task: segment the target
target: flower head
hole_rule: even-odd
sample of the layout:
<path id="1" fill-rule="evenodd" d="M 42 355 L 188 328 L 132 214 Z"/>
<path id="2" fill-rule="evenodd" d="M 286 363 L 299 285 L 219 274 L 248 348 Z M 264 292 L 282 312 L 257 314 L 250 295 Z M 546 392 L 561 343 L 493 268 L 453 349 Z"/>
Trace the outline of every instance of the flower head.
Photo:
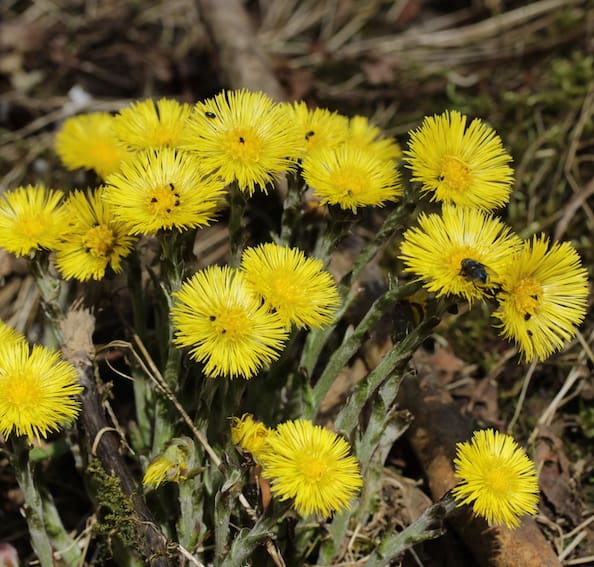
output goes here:
<path id="1" fill-rule="evenodd" d="M 123 165 L 121 172 L 112 175 L 107 178 L 104 199 L 111 207 L 115 218 L 129 225 L 131 234 L 154 234 L 162 229 L 176 229 L 181 231 L 209 224 L 213 219 L 225 188 L 220 181 L 213 177 L 205 177 L 198 161 L 194 157 L 169 148 L 159 150 L 147 150 L 139 153 L 131 160 Z"/>
<path id="2" fill-rule="evenodd" d="M 266 185 L 283 173 L 294 168 L 294 159 L 301 156 L 304 145 L 295 126 L 281 105 L 276 104 L 265 93 L 241 90 L 222 92 L 214 97 L 196 104 L 188 125 L 183 148 L 196 154 L 207 171 L 215 173 L 227 183 L 236 182 L 240 189 L 252 195 L 257 185 L 266 192 Z"/>
<path id="3" fill-rule="evenodd" d="M 453 294 L 459 295 L 470 301 L 491 295 L 499 283 L 499 275 L 502 271 L 508 257 L 521 243 L 520 239 L 498 219 L 478 209 L 459 208 L 451 205 L 444 205 L 442 214 L 420 215 L 418 227 L 412 227 L 405 232 L 403 239 L 400 258 L 404 261 L 405 271 L 417 274 L 417 279 L 424 282 L 424 287 L 439 296 Z"/>
<path id="4" fill-rule="evenodd" d="M 316 328 L 330 323 L 340 303 L 340 298 L 332 276 L 324 270 L 321 260 L 306 257 L 301 250 L 269 243 L 246 249 L 242 257 L 241 265 L 246 281 L 255 294 L 262 298 L 268 308 L 276 311 L 284 324 L 288 327 L 293 323 L 300 327 Z"/>
<path id="5" fill-rule="evenodd" d="M 469 442 L 458 443 L 455 461 L 456 477 L 461 480 L 453 490 L 454 499 L 461 505 L 471 503 L 475 513 L 486 519 L 489 525 L 504 525 L 515 529 L 519 524 L 519 517 L 526 514 L 531 515 L 535 514 L 537 509 L 539 488 L 534 464 L 511 436 L 502 434 L 491 429 L 477 431 Z"/>
<path id="6" fill-rule="evenodd" d="M 51 190 L 41 186 L 29 186 L 7 191 L 0 199 L 0 242 L 2 247 L 18 256 L 27 255 L 36 250 L 54 248 L 58 243 L 66 222 L 66 215 L 61 205 L 63 195 L 61 191 Z"/>
<path id="7" fill-rule="evenodd" d="M 178 147 L 188 118 L 192 109 L 191 105 L 180 103 L 172 99 L 162 98 L 155 103 L 152 99 L 132 103 L 129 107 L 122 109 L 114 119 L 114 133 L 123 144 L 134 150 L 151 149 L 166 147 Z"/>
<path id="8" fill-rule="evenodd" d="M 362 485 L 362 481 L 359 465 L 356 459 L 349 455 L 350 447 L 347 442 L 336 434 L 307 420 L 297 420 L 283 423 L 277 426 L 276 430 L 266 438 L 266 447 L 260 456 L 264 477 L 270 481 L 273 494 L 283 500 L 292 499 L 295 510 L 302 515 L 317 514 L 327 517 L 333 512 L 337 512 L 351 507 L 349 501 L 358 491 Z"/>
<path id="9" fill-rule="evenodd" d="M 186 480 L 189 470 L 194 467 L 195 455 L 195 449 L 192 440 L 187 437 L 173 438 L 167 445 L 165 451 L 151 460 L 145 472 L 142 483 L 147 490 L 155 489 L 166 482 L 170 482 L 179 483 Z"/>
<path id="10" fill-rule="evenodd" d="M 175 342 L 179 347 L 190 347 L 191 356 L 204 364 L 204 374 L 214 377 L 221 376 L 251 378 L 263 366 L 278 358 L 287 336 L 287 332 L 278 316 L 269 312 L 256 295 L 251 292 L 240 272 L 229 267 L 212 266 L 198 272 L 181 286 L 180 290 L 174 294 L 177 301 L 172 310 L 172 319 L 177 330 Z"/>
<path id="11" fill-rule="evenodd" d="M 103 179 L 110 174 L 119 170 L 122 162 L 126 160 L 130 155 L 125 146 L 117 140 L 113 131 L 114 117 L 108 113 L 89 113 L 67 119 L 56 136 L 55 143 L 55 149 L 62 162 L 68 169 L 73 170 L 80 168 L 93 169 Z"/>
<path id="12" fill-rule="evenodd" d="M 348 133 L 346 143 L 352 146 L 371 150 L 380 160 L 394 160 L 398 159 L 402 156 L 402 152 L 398 144 L 392 139 L 384 137 L 380 129 L 376 126 L 370 123 L 366 117 L 362 116 L 355 116 L 349 119 L 348 128 Z"/>
<path id="13" fill-rule="evenodd" d="M 348 126 L 348 120 L 346 117 L 323 108 L 309 109 L 307 105 L 304 101 L 299 101 L 291 104 L 287 103 L 283 105 L 291 121 L 295 124 L 299 131 L 299 136 L 305 143 L 305 151 L 308 155 L 322 148 L 335 148 L 344 143 L 347 138 Z"/>
<path id="14" fill-rule="evenodd" d="M 303 176 L 308 185 L 314 190 L 314 194 L 320 197 L 323 204 L 337 205 L 344 209 L 351 209 L 354 213 L 358 207 L 371 206 L 381 206 L 387 201 L 395 201 L 402 193 L 398 172 L 393 161 L 378 158 L 372 150 L 359 148 L 346 144 L 334 149 L 321 149 L 303 159 Z"/>
<path id="15" fill-rule="evenodd" d="M 422 182 L 422 191 L 433 192 L 433 200 L 447 202 L 467 207 L 475 207 L 485 210 L 489 210 L 502 206 L 508 202 L 513 181 L 513 171 L 509 165 L 511 158 L 503 148 L 501 140 L 494 130 L 477 119 L 473 120 L 467 128 L 467 117 L 456 111 L 446 111 L 442 115 L 425 118 L 421 127 L 411 133 L 410 149 L 404 154 L 412 173 L 412 180 Z"/>
<path id="16" fill-rule="evenodd" d="M 72 421 L 78 414 L 80 405 L 75 396 L 82 392 L 82 388 L 77 381 L 77 371 L 71 364 L 62 360 L 57 352 L 52 352 L 42 346 L 33 346 L 31 350 L 25 341 L 20 341 L 14 344 L 0 346 L 0 433 L 6 437 L 12 433 L 19 435 L 25 435 L 30 439 L 45 437 L 52 431 L 56 431 L 63 425 Z"/>
<path id="17" fill-rule="evenodd" d="M 501 291 L 498 295 L 499 307 L 492 315 L 500 320 L 503 336 L 517 343 L 525 360 L 545 359 L 554 352 L 560 350 L 566 342 L 575 336 L 577 325 L 583 321 L 587 306 L 588 285 L 587 274 L 575 249 L 568 242 L 551 244 L 545 236 L 534 236 L 532 240 L 525 243 L 523 247 L 509 258 L 501 272 Z"/>
<path id="18" fill-rule="evenodd" d="M 266 440 L 271 433 L 272 435 L 272 430 L 268 429 L 262 422 L 255 421 L 252 416 L 248 414 L 244 414 L 241 418 L 236 417 L 232 417 L 231 438 L 232 442 L 251 454 L 255 459 L 259 459 L 259 457 L 266 445 Z"/>
<path id="19" fill-rule="evenodd" d="M 129 235 L 127 226 L 114 219 L 110 206 L 102 199 L 104 189 L 100 188 L 92 192 L 75 191 L 70 194 L 65 206 L 69 220 L 69 224 L 56 248 L 55 263 L 64 277 L 77 279 L 81 281 L 92 279 L 98 280 L 103 278 L 108 267 L 117 273 L 122 269 L 121 262 L 131 251 L 135 239 Z"/>

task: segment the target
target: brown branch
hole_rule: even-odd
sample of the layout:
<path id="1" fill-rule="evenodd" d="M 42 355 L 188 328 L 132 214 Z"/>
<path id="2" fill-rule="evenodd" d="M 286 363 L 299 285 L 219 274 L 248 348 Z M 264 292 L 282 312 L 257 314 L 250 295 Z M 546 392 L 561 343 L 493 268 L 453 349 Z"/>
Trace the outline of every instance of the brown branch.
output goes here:
<path id="1" fill-rule="evenodd" d="M 166 540 L 143 499 L 138 487 L 120 453 L 121 444 L 119 436 L 107 421 L 103 410 L 100 396 L 95 382 L 93 365 L 94 351 L 92 336 L 94 330 L 95 320 L 88 310 L 70 310 L 61 325 L 63 336 L 63 356 L 78 369 L 81 385 L 85 388 L 81 395 L 82 407 L 80 418 L 86 433 L 89 452 L 98 458 L 107 473 L 119 479 L 121 490 L 129 498 L 134 511 L 133 521 L 143 547 L 140 552 L 151 567 L 166 567 L 170 565 L 167 555 Z"/>
<path id="2" fill-rule="evenodd" d="M 271 64 L 265 52 L 259 45 L 254 27 L 240 0 L 198 0 L 200 15 L 204 22 L 210 36 L 219 60 L 219 64 L 226 83 L 233 89 L 244 88 L 255 91 L 262 91 L 277 101 L 285 100 L 286 96 L 284 91 L 279 82 L 271 70 Z"/>
<path id="3" fill-rule="evenodd" d="M 456 484 L 453 465 L 456 443 L 468 440 L 472 434 L 471 423 L 459 414 L 449 393 L 428 375 L 405 379 L 400 391 L 400 406 L 410 411 L 416 417 L 408 432 L 410 443 L 425 472 L 432 497 L 436 501 Z M 472 552 L 479 565 L 493 567 L 560 567 L 560 561 L 532 518 L 524 517 L 518 530 L 511 530 L 503 527 L 489 528 L 484 520 L 475 517 L 465 508 L 448 521 L 464 540 Z"/>

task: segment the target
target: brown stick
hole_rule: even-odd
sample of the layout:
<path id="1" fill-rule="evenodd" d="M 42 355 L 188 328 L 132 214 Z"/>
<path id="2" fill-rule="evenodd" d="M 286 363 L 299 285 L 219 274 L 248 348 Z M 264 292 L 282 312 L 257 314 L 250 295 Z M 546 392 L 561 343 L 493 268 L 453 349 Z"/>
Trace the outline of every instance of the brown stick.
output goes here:
<path id="1" fill-rule="evenodd" d="M 166 539 L 151 514 L 139 491 L 138 486 L 131 474 L 120 453 L 120 439 L 106 419 L 94 378 L 93 367 L 94 350 L 92 341 L 95 319 L 87 310 L 70 310 L 61 325 L 63 336 L 63 356 L 79 370 L 80 383 L 85 388 L 81 395 L 82 409 L 80 417 L 82 421 L 91 453 L 97 457 L 107 473 L 115 476 L 119 479 L 122 492 L 129 498 L 134 511 L 133 520 L 143 546 L 139 551 L 151 567 L 168 567 L 170 563 L 167 557 Z"/>
<path id="2" fill-rule="evenodd" d="M 232 88 L 245 88 L 255 91 L 263 91 L 278 102 L 286 99 L 285 92 L 271 70 L 271 64 L 265 52 L 259 45 L 254 27 L 240 0 L 198 0 L 198 5 L 201 17 L 205 24 L 219 59 L 219 66 L 227 84 Z"/>
<path id="3" fill-rule="evenodd" d="M 472 429 L 468 420 L 464 419 L 456 409 L 448 392 L 429 377 L 418 377 L 404 379 L 400 392 L 400 406 L 409 410 L 416 417 L 408 432 L 410 443 L 425 472 L 432 497 L 436 501 L 456 484 L 453 463 L 456 442 L 468 441 L 472 434 Z M 532 518 L 524 517 L 518 529 L 512 530 L 502 527 L 489 528 L 485 521 L 472 515 L 468 509 L 464 508 L 448 521 L 464 540 L 480 565 L 494 567 L 560 567 L 560 561 Z"/>

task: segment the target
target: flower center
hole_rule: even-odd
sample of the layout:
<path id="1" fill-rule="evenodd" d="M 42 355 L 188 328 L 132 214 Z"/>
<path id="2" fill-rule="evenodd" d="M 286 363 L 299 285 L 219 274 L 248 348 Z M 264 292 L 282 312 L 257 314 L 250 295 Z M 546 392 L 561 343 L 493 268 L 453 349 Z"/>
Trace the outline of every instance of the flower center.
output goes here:
<path id="1" fill-rule="evenodd" d="M 439 180 L 445 183 L 449 189 L 463 192 L 467 190 L 471 184 L 472 180 L 472 175 L 469 166 L 462 160 L 455 156 L 444 156 L 441 165 Z"/>
<path id="2" fill-rule="evenodd" d="M 210 319 L 213 329 L 217 334 L 226 336 L 230 340 L 238 340 L 249 332 L 249 322 L 244 310 L 240 309 L 228 309 L 215 315 L 211 315 Z"/>
<path id="3" fill-rule="evenodd" d="M 47 225 L 41 215 L 32 216 L 20 219 L 18 224 L 21 234 L 25 236 L 34 240 L 38 240 L 42 235 L 46 229 Z"/>
<path id="4" fill-rule="evenodd" d="M 368 185 L 368 178 L 362 174 L 360 170 L 350 167 L 344 167 L 334 173 L 333 182 L 337 189 L 337 192 L 348 198 L 364 193 L 366 188 Z"/>
<path id="5" fill-rule="evenodd" d="M 174 183 L 169 183 L 153 188 L 151 193 L 149 203 L 149 209 L 153 215 L 164 217 L 165 216 L 169 216 L 174 209 L 180 205 L 180 195 L 175 188 Z"/>
<path id="6" fill-rule="evenodd" d="M 525 318 L 528 318 L 537 312 L 542 294 L 542 287 L 537 281 L 532 278 L 525 278 L 518 281 L 509 294 L 513 307 L 517 313 L 524 315 Z"/>
<path id="7" fill-rule="evenodd" d="M 303 477 L 308 481 L 312 483 L 317 483 L 322 479 L 326 472 L 327 468 L 322 459 L 321 458 L 314 456 L 307 455 L 302 458 L 300 467 Z"/>
<path id="8" fill-rule="evenodd" d="M 38 406 L 41 398 L 41 390 L 39 380 L 35 377 L 28 374 L 19 373 L 18 375 L 14 374 L 3 377 L 6 382 L 6 387 L 2 388 L 2 396 L 12 406 L 21 410 Z"/>
<path id="9" fill-rule="evenodd" d="M 88 230 L 83 239 L 83 245 L 87 253 L 96 258 L 108 258 L 113 252 L 115 237 L 113 231 L 105 225 L 98 225 Z"/>
<path id="10" fill-rule="evenodd" d="M 225 142 L 226 152 L 235 159 L 245 162 L 255 162 L 259 161 L 262 151 L 262 143 L 255 131 L 251 128 L 237 128 L 226 133 Z"/>
<path id="11" fill-rule="evenodd" d="M 513 488 L 510 484 L 513 480 L 509 470 L 500 463 L 494 462 L 485 472 L 485 484 L 493 494 L 499 497 L 506 497 Z"/>

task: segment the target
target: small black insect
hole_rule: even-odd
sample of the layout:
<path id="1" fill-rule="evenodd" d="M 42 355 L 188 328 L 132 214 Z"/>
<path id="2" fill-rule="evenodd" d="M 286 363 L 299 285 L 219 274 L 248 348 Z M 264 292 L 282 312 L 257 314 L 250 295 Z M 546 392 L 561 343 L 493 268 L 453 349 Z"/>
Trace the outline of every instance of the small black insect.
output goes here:
<path id="1" fill-rule="evenodd" d="M 460 274 L 467 278 L 469 280 L 483 284 L 486 284 L 488 279 L 487 270 L 486 266 L 479 262 L 470 258 L 466 258 L 461 261 L 461 267 Z"/>
<path id="2" fill-rule="evenodd" d="M 216 118 L 216 114 L 214 112 L 210 111 L 206 111 L 205 114 L 206 117 L 212 119 Z"/>

